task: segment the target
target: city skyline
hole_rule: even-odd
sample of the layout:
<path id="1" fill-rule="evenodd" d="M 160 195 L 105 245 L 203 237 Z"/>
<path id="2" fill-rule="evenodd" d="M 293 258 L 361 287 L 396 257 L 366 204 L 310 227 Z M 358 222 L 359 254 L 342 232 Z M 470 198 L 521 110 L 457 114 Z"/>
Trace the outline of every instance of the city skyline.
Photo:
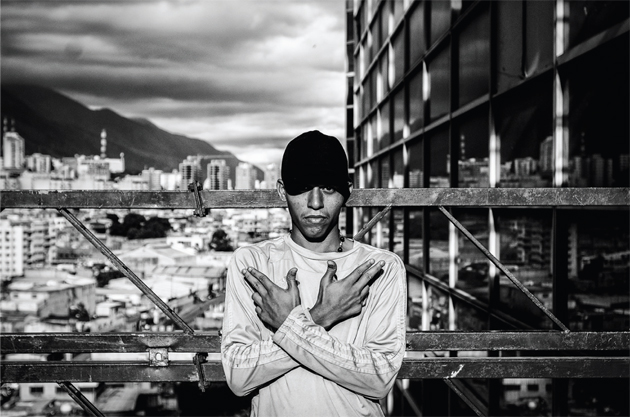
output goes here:
<path id="1" fill-rule="evenodd" d="M 147 118 L 164 130 L 207 141 L 218 148 L 232 152 L 244 161 L 258 165 L 279 162 L 283 148 L 290 139 L 308 129 L 318 129 L 344 139 L 344 99 L 346 83 L 344 71 L 344 2 L 298 2 L 290 1 L 254 2 L 104 2 L 2 2 L 2 66 L 3 82 L 36 84 L 55 89 L 93 108 L 108 107 L 128 117 Z"/>

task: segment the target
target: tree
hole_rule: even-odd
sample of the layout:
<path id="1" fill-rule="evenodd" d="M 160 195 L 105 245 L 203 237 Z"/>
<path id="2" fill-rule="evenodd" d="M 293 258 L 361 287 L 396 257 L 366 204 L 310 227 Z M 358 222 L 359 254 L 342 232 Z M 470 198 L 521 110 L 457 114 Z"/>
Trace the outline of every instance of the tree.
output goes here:
<path id="1" fill-rule="evenodd" d="M 152 217 L 147 220 L 144 216 L 136 213 L 130 213 L 125 216 L 122 224 L 117 221 L 117 219 L 111 218 L 113 223 L 110 227 L 110 235 L 121 236 L 126 236 L 129 240 L 137 239 L 158 238 L 165 237 L 168 230 L 171 230 L 171 225 L 167 218 Z"/>
<path id="2" fill-rule="evenodd" d="M 229 237 L 227 233 L 223 229 L 218 229 L 213 233 L 211 241 L 209 245 L 212 250 L 219 251 L 232 251 L 234 250 Z"/>

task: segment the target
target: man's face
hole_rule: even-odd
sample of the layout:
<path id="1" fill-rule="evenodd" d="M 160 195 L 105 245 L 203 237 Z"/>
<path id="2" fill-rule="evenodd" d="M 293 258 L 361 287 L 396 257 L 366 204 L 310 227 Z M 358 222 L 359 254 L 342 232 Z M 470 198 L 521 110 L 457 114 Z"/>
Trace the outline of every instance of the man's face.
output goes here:
<path id="1" fill-rule="evenodd" d="M 338 192 L 331 188 L 317 186 L 297 195 L 290 195 L 285 192 L 283 184 L 279 180 L 278 189 L 279 193 L 286 199 L 293 226 L 306 240 L 313 242 L 318 242 L 324 240 L 332 230 L 337 228 L 339 214 L 344 204 L 344 197 Z"/>

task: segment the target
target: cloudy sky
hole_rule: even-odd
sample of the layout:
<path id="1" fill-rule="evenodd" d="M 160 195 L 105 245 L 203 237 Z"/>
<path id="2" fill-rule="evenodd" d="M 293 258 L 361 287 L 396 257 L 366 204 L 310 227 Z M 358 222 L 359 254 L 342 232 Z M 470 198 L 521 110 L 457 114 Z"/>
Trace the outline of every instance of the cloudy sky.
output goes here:
<path id="1" fill-rule="evenodd" d="M 109 1 L 1 0 L 1 82 L 28 82 L 51 87 L 92 108 L 108 107 L 127 117 L 143 117 L 170 132 L 206 140 L 219 149 L 231 151 L 244 160 L 260 165 L 280 161 L 283 147 L 293 137 L 306 130 L 318 129 L 344 140 L 345 28 L 344 0 L 235 0 Z"/>

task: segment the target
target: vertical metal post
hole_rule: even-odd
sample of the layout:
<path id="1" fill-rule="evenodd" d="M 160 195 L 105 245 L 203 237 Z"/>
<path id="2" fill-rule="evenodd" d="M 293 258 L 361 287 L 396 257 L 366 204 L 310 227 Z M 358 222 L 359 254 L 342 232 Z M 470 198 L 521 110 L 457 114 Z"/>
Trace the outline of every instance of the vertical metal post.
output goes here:
<path id="1" fill-rule="evenodd" d="M 568 255 L 569 225 L 566 218 L 569 213 L 563 213 L 554 207 L 552 219 L 552 272 L 553 278 L 552 287 L 553 291 L 552 296 L 552 308 L 556 316 L 563 322 L 568 323 Z M 569 391 L 568 380 L 564 378 L 554 378 L 552 381 L 552 415 L 557 416 L 564 416 L 569 415 L 568 404 L 568 397 Z"/>

